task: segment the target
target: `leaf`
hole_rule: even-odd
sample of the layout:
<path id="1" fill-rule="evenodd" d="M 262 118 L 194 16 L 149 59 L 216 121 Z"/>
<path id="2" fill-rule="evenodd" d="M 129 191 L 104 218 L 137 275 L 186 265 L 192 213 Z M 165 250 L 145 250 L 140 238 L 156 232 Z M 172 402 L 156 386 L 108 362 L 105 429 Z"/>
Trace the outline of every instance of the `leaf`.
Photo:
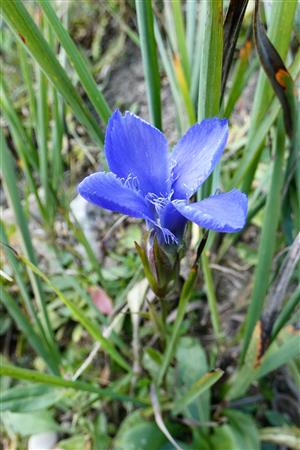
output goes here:
<path id="1" fill-rule="evenodd" d="M 85 445 L 86 441 L 85 437 L 82 435 L 75 435 L 70 438 L 59 441 L 56 446 L 58 450 L 80 450 L 85 449 Z"/>
<path id="2" fill-rule="evenodd" d="M 114 399 L 122 401 L 131 401 L 140 405 L 145 405 L 145 402 L 129 396 L 118 393 L 116 389 L 112 389 L 108 388 L 102 389 L 93 384 L 80 381 L 74 381 L 65 379 L 61 377 L 47 374 L 36 371 L 21 368 L 8 364 L 4 364 L 2 360 L 0 360 L 0 375 L 44 384 L 64 388 L 69 388 L 78 391 L 83 391 L 98 394 L 99 398 L 101 397 Z"/>
<path id="3" fill-rule="evenodd" d="M 51 431 L 55 431 L 59 429 L 58 425 L 57 425 L 52 416 L 51 412 L 45 410 L 43 411 L 32 411 L 30 414 L 7 411 L 0 415 L 4 423 L 4 426 L 15 434 L 19 434 L 22 436 L 27 436 L 44 432 Z"/>
<path id="4" fill-rule="evenodd" d="M 155 423 L 146 420 L 142 418 L 140 412 L 136 410 L 136 412 L 126 417 L 121 426 L 116 436 L 113 448 L 117 450 L 150 450 L 160 450 L 167 441 L 167 440 Z"/>
<path id="5" fill-rule="evenodd" d="M 249 0 L 231 0 L 227 11 L 224 26 L 223 58 L 222 71 L 222 97 L 223 97 L 225 89 L 227 79 L 232 61 L 235 48 L 239 33 L 242 23 L 247 6 Z"/>
<path id="6" fill-rule="evenodd" d="M 236 448 L 239 449 L 260 450 L 259 436 L 257 427 L 253 418 L 249 415 L 236 410 L 230 409 L 224 410 L 224 414 L 229 420 L 229 425 L 233 432 L 236 444 Z"/>
<path id="7" fill-rule="evenodd" d="M 244 394 L 247 390 L 251 383 L 254 379 L 256 374 L 262 347 L 262 325 L 260 320 L 256 324 L 245 358 L 244 362 L 241 368 L 236 372 L 231 381 L 229 390 L 226 396 L 226 399 L 230 400 L 238 398 Z"/>
<path id="8" fill-rule="evenodd" d="M 259 7 L 259 0 L 256 0 L 253 21 L 253 25 L 256 48 L 262 65 L 271 84 L 282 106 L 284 114 L 284 119 L 286 131 L 290 138 L 294 134 L 296 107 L 294 89 L 294 83 L 279 54 L 267 36 L 265 29 L 260 20 Z"/>
<path id="9" fill-rule="evenodd" d="M 208 371 L 206 356 L 204 351 L 200 345 L 198 340 L 188 337 L 184 337 L 179 340 L 176 356 L 178 375 L 178 379 L 176 388 L 178 395 L 182 395 L 201 377 Z M 199 421 L 204 422 L 209 420 L 210 391 L 207 391 L 190 403 L 185 412 L 185 415 Z"/>
<path id="10" fill-rule="evenodd" d="M 177 414 L 184 409 L 199 397 L 199 395 L 207 390 L 220 379 L 224 372 L 220 369 L 216 369 L 206 373 L 206 374 L 201 377 L 194 383 L 192 385 L 182 396 L 177 399 L 174 405 L 174 411 L 173 409 L 174 414 Z"/>
<path id="11" fill-rule="evenodd" d="M 210 440 L 212 450 L 241 450 L 236 447 L 236 445 L 233 432 L 230 426 L 228 425 L 224 425 L 222 426 L 214 429 L 211 436 L 210 435 L 209 442 Z"/>
<path id="12" fill-rule="evenodd" d="M 270 372 L 275 370 L 284 364 L 300 355 L 300 332 L 296 330 L 293 330 L 293 327 L 288 327 L 288 330 L 284 330 L 276 341 L 274 341 L 265 354 L 260 367 L 257 374 L 257 378 L 261 378 Z M 280 337 L 284 339 L 282 345 L 278 345 L 278 340 L 280 340 Z M 291 329 L 291 332 L 287 331 Z"/>
<path id="13" fill-rule="evenodd" d="M 46 386 L 40 385 L 19 385 L 1 393 L 0 411 L 23 412 L 34 411 L 44 409 L 56 403 L 59 398 L 63 395 L 57 391 L 59 390 Z"/>

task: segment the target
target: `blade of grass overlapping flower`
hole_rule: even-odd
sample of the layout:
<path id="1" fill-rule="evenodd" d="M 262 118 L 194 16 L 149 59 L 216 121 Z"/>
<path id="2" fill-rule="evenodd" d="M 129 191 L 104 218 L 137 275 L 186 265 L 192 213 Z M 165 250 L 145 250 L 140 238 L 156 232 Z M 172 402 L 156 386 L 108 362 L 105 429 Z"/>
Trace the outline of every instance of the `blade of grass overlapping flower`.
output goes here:
<path id="1" fill-rule="evenodd" d="M 131 371 L 131 368 L 115 347 L 111 342 L 111 341 L 104 337 L 99 330 L 97 325 L 93 322 L 70 300 L 60 291 L 42 271 L 38 269 L 38 267 L 22 255 L 18 255 L 19 259 L 28 267 L 50 287 L 55 293 L 58 297 L 70 310 L 74 317 L 87 331 L 95 340 L 99 342 L 103 350 L 107 352 L 116 363 L 121 367 L 129 372 Z"/>
<path id="2" fill-rule="evenodd" d="M 244 167 L 245 161 L 251 159 L 256 151 L 253 145 L 257 130 L 264 119 L 269 108 L 271 101 L 274 96 L 269 82 L 264 73 L 263 69 L 261 69 L 255 93 L 254 101 L 251 114 L 250 128 L 248 134 L 248 140 L 241 163 L 233 179 L 232 184 L 236 186 L 240 180 L 243 180 L 242 189 L 244 192 L 248 192 L 251 186 L 252 182 L 259 160 L 259 157 L 243 175 L 240 168 Z M 268 36 L 273 45 L 277 50 L 283 60 L 285 60 L 290 42 L 290 38 L 293 26 L 297 2 L 292 0 L 289 2 L 284 2 L 280 1 L 272 3 L 272 8 L 269 26 L 268 27 Z"/>
<path id="3" fill-rule="evenodd" d="M 203 118 L 217 116 L 219 113 L 221 90 L 222 70 L 223 34 L 223 2 L 220 0 L 210 0 L 201 4 L 200 16 L 201 32 L 200 38 L 201 42 L 201 62 L 199 78 L 198 107 L 197 119 L 199 123 Z M 216 303 L 216 296 L 212 280 L 212 276 L 207 254 L 204 251 L 201 256 L 202 265 L 204 269 L 204 277 L 210 311 L 215 335 L 220 337 L 220 320 Z M 219 174 L 219 165 L 214 170 L 213 174 L 203 185 L 201 189 L 201 198 L 211 195 L 212 186 L 218 184 Z"/>
<path id="4" fill-rule="evenodd" d="M 51 354 L 48 349 L 44 347 L 44 341 L 41 336 L 36 333 L 32 325 L 28 320 L 22 311 L 13 297 L 3 288 L 1 288 L 1 300 L 8 312 L 15 322 L 22 335 L 25 336 L 31 346 L 35 351 L 45 362 L 49 369 L 54 375 L 58 375 L 59 371 L 55 361 L 53 359 Z"/>
<path id="5" fill-rule="evenodd" d="M 26 217 L 19 195 L 15 181 L 15 175 L 13 159 L 8 148 L 2 132 L 0 131 L 1 152 L 1 156 L 0 160 L 1 164 L 1 170 L 6 196 L 11 208 L 14 213 L 17 227 L 20 233 L 22 247 L 24 252 L 29 260 L 36 264 L 36 255 L 33 247 Z M 47 343 L 58 362 L 60 359 L 59 353 L 56 344 L 48 315 L 46 302 L 42 286 L 40 281 L 32 271 L 28 269 L 28 272 L 32 287 L 41 315 L 44 332 L 47 337 Z"/>
<path id="6" fill-rule="evenodd" d="M 117 393 L 114 388 L 100 388 L 96 385 L 80 381 L 73 381 L 53 375 L 43 373 L 33 370 L 20 368 L 12 365 L 0 364 L 0 372 L 1 376 L 11 377 L 12 378 L 29 381 L 36 383 L 40 383 L 52 386 L 71 389 L 98 394 L 100 398 L 107 398 L 113 400 L 117 400 L 125 402 L 131 402 L 139 406 L 144 406 L 150 404 L 144 400 L 122 394 Z"/>
<path id="7" fill-rule="evenodd" d="M 162 129 L 161 107 L 160 92 L 160 78 L 154 31 L 154 21 L 151 0 L 143 1 L 136 0 L 136 7 L 138 26 L 142 56 L 144 72 L 147 88 L 147 94 L 150 116 L 151 121 L 157 128 Z"/>
<path id="8" fill-rule="evenodd" d="M 269 278 L 271 273 L 273 256 L 276 249 L 277 238 L 276 234 L 280 216 L 281 204 L 281 196 L 284 179 L 284 173 L 285 135 L 282 121 L 279 117 L 273 151 L 274 159 L 271 183 L 265 209 L 258 253 L 258 262 L 255 270 L 253 288 L 250 303 L 247 312 L 245 324 L 243 348 L 241 354 L 241 361 L 243 361 L 254 329 L 263 309 L 264 301 L 269 285 Z"/>
<path id="9" fill-rule="evenodd" d="M 67 31 L 57 16 L 49 0 L 38 0 L 39 4 L 46 16 L 52 29 L 55 33 L 73 65 L 78 77 L 96 111 L 101 118 L 104 124 L 106 124 L 111 114 L 111 111 L 105 99 L 87 66 L 84 59 Z"/>
<path id="10" fill-rule="evenodd" d="M 57 59 L 54 53 L 46 41 L 39 29 L 34 22 L 21 0 L 3 1 L 1 11 L 6 21 L 35 60 L 49 79 L 54 85 L 68 104 L 70 105 L 74 113 L 77 118 L 87 130 L 90 136 L 95 143 L 102 145 L 103 141 L 103 134 L 95 120 L 84 104 L 77 91 L 72 84 L 69 78 Z"/>
<path id="11" fill-rule="evenodd" d="M 222 74 L 221 103 L 224 96 L 225 89 L 227 80 L 232 62 L 237 41 L 243 20 L 247 6 L 249 0 L 231 0 L 227 11 L 224 23 L 224 42 L 223 53 Z"/>

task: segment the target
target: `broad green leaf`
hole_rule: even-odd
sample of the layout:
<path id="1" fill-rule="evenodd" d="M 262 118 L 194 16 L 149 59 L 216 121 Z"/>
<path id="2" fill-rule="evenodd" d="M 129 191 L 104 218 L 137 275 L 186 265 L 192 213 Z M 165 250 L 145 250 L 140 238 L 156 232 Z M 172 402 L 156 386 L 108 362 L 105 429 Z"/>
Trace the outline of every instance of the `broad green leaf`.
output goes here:
<path id="1" fill-rule="evenodd" d="M 57 448 L 64 450 L 81 450 L 85 448 L 86 440 L 86 438 L 82 435 L 76 435 L 66 439 L 62 440 L 57 443 Z"/>
<path id="2" fill-rule="evenodd" d="M 229 425 L 232 429 L 237 446 L 236 448 L 240 450 L 260 450 L 259 436 L 257 427 L 253 418 L 249 415 L 241 412 L 237 410 L 229 409 L 224 410 L 224 414 L 229 420 Z"/>
<path id="3" fill-rule="evenodd" d="M 262 326 L 260 320 L 256 325 L 245 358 L 244 362 L 240 369 L 234 374 L 230 382 L 230 387 L 227 393 L 226 398 L 229 400 L 242 396 L 247 390 L 253 380 L 254 380 L 257 370 L 256 366 L 259 358 L 262 341 Z"/>
<path id="4" fill-rule="evenodd" d="M 41 411 L 31 411 L 30 414 L 26 413 L 19 413 L 15 412 L 7 411 L 1 414 L 1 418 L 6 428 L 15 434 L 19 434 L 22 436 L 29 436 L 29 435 L 41 433 L 49 431 L 55 431 L 59 429 L 58 425 L 54 420 L 51 412 L 45 410 Z"/>
<path id="5" fill-rule="evenodd" d="M 160 450 L 167 441 L 165 437 L 154 422 L 151 420 L 148 421 L 143 419 L 139 411 L 136 412 L 126 417 L 121 426 L 114 441 L 114 450 L 150 450 Z"/>
<path id="6" fill-rule="evenodd" d="M 229 425 L 225 425 L 218 427 L 214 428 L 211 435 L 209 439 L 211 448 L 213 450 L 242 450 L 237 447 L 236 444 L 233 431 Z M 249 449 L 243 448 L 243 450 L 251 450 Z"/>
<path id="7" fill-rule="evenodd" d="M 207 373 L 208 369 L 206 355 L 198 340 L 190 337 L 184 337 L 179 340 L 176 355 L 178 375 L 178 380 L 176 390 L 178 396 L 182 396 L 184 392 L 188 391 L 195 382 Z M 192 402 L 187 408 L 185 414 L 189 417 L 202 422 L 208 421 L 210 414 L 209 410 L 210 400 L 210 392 L 206 391 Z"/>
<path id="8" fill-rule="evenodd" d="M 23 412 L 29 412 L 44 409 L 56 403 L 62 395 L 58 390 L 44 385 L 18 385 L 10 389 L 1 393 L 0 411 Z"/>

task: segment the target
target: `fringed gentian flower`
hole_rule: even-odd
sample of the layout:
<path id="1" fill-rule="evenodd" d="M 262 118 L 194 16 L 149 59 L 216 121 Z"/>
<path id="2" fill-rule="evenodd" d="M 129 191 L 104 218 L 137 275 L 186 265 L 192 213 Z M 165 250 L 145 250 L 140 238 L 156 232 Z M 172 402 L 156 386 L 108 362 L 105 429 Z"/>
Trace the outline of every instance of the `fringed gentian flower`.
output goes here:
<path id="1" fill-rule="evenodd" d="M 247 211 L 247 196 L 236 189 L 211 196 L 201 201 L 190 203 L 189 200 L 211 173 L 222 156 L 228 136 L 228 124 L 226 119 L 206 119 L 192 126 L 176 145 L 171 153 L 168 152 L 168 142 L 160 131 L 145 121 L 128 111 L 123 117 L 118 110 L 112 114 L 107 127 L 105 141 L 105 152 L 110 172 L 97 172 L 85 178 L 78 186 L 79 194 L 88 201 L 100 207 L 134 217 L 145 219 L 148 227 L 157 236 L 159 243 L 178 244 L 182 239 L 185 226 L 189 219 L 204 228 L 222 232 L 235 232 L 244 228 Z"/>

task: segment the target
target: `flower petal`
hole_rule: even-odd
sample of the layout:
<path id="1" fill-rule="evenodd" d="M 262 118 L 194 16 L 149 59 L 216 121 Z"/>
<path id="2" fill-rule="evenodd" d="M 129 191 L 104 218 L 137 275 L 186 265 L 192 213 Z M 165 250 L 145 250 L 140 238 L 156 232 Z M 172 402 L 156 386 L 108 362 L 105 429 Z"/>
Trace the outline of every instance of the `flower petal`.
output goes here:
<path id="1" fill-rule="evenodd" d="M 140 193 L 124 183 L 112 173 L 98 172 L 86 177 L 79 185 L 78 190 L 79 194 L 88 201 L 100 207 L 134 217 L 154 220 L 154 214 L 151 206 Z"/>
<path id="2" fill-rule="evenodd" d="M 170 178 L 168 159 L 168 143 L 164 136 L 159 130 L 130 112 L 126 112 L 123 117 L 117 109 L 110 118 L 107 128 L 105 140 L 105 151 L 110 170 L 121 178 L 127 179 L 129 176 L 137 179 L 141 191 L 145 196 L 149 191 L 158 195 L 163 195 L 169 192 Z"/>
<path id="3" fill-rule="evenodd" d="M 174 198 L 190 198 L 208 177 L 218 162 L 221 157 L 225 147 L 228 135 L 228 124 L 227 119 L 219 119 L 217 117 L 210 119 L 206 119 L 190 128 L 187 132 L 174 148 L 171 156 L 173 168 L 173 182 L 172 189 L 174 189 Z"/>
<path id="4" fill-rule="evenodd" d="M 246 220 L 248 203 L 247 196 L 236 189 L 233 189 L 232 191 L 211 196 L 208 198 L 198 202 L 189 204 L 182 200 L 174 200 L 172 203 L 179 212 L 188 219 L 204 228 L 210 229 L 221 232 L 236 232 L 240 230 L 244 227 Z"/>
<path id="5" fill-rule="evenodd" d="M 162 227 L 169 230 L 176 238 L 179 243 L 182 239 L 185 227 L 187 220 L 174 206 L 171 202 L 165 206 L 159 213 L 160 223 Z"/>

